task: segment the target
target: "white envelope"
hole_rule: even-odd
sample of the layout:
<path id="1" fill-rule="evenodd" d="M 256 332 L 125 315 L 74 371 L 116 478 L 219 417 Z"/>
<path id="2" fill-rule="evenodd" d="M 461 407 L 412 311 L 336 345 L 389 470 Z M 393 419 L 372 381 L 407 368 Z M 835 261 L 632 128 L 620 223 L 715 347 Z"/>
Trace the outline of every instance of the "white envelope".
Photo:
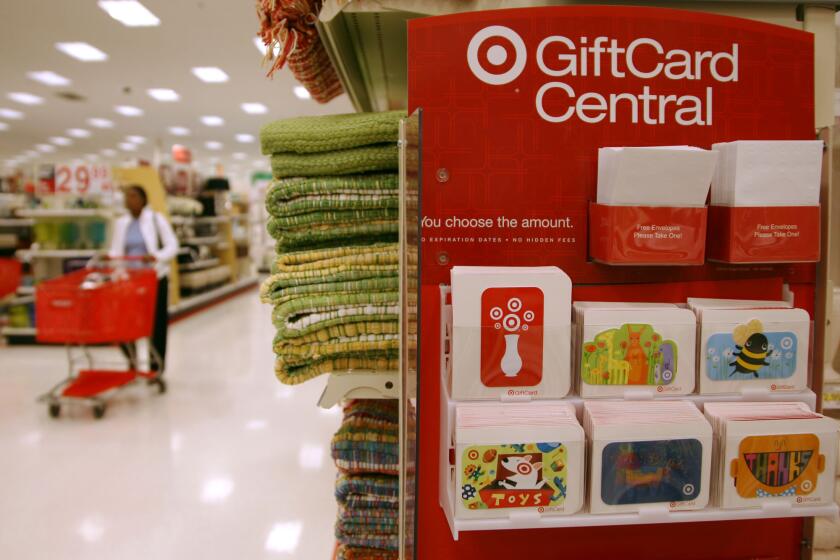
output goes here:
<path id="1" fill-rule="evenodd" d="M 611 147 L 599 149 L 597 200 L 599 204 L 616 205 L 683 207 L 700 207 L 705 205 L 718 154 L 714 152 L 689 146 L 665 146 L 661 147 Z"/>

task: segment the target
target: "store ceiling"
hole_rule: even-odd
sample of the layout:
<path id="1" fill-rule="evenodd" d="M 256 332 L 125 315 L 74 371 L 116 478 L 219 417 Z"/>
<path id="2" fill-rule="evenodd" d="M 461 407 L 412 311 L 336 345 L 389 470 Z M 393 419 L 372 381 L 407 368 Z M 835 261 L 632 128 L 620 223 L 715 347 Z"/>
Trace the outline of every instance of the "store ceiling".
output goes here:
<path id="1" fill-rule="evenodd" d="M 261 63 L 262 55 L 254 44 L 258 23 L 253 0 L 140 0 L 161 22 L 155 27 L 128 27 L 109 16 L 94 0 L 1 0 L 0 9 L 0 168 L 10 166 L 10 159 L 26 165 L 37 162 L 68 162 L 78 158 L 117 163 L 132 158 L 152 159 L 156 147 L 166 156 L 175 142 L 189 146 L 200 170 L 208 173 L 218 161 L 229 171 L 242 174 L 266 163 L 256 140 L 260 126 L 270 120 L 295 116 L 349 112 L 354 109 L 345 95 L 326 105 L 298 98 L 293 92 L 297 83 L 286 68 L 269 80 Z M 107 61 L 83 63 L 55 49 L 55 42 L 86 42 L 107 53 Z M 219 67 L 230 77 L 226 83 L 205 83 L 192 74 L 193 67 Z M 26 73 L 49 70 L 72 81 L 69 85 L 51 87 L 30 79 Z M 174 102 L 159 102 L 146 93 L 151 88 L 173 89 L 181 98 Z M 30 105 L 11 99 L 8 95 L 23 92 L 43 98 L 42 104 Z M 134 152 L 119 149 L 128 136 L 142 136 L 145 140 Z M 144 115 L 132 118 L 114 111 L 119 104 L 141 108 Z M 261 103 L 269 109 L 266 114 L 247 114 L 240 106 L 244 103 Z M 89 125 L 89 118 L 104 118 L 114 122 L 114 128 L 102 129 Z M 40 144 L 53 144 L 56 152 L 27 156 Z M 219 116 L 225 124 L 213 127 L 202 123 L 201 116 Z M 73 138 L 67 131 L 78 127 L 92 133 L 88 138 Z M 190 136 L 179 137 L 168 132 L 170 127 L 189 128 Z M 236 134 L 254 135 L 253 143 L 237 142 Z M 51 137 L 68 138 L 73 144 L 62 146 L 50 141 Z M 23 118 L 14 119 L 2 108 L 23 113 Z M 81 95 L 82 100 L 72 101 L 59 94 Z M 108 149 L 118 152 L 109 156 L 101 152 Z"/>

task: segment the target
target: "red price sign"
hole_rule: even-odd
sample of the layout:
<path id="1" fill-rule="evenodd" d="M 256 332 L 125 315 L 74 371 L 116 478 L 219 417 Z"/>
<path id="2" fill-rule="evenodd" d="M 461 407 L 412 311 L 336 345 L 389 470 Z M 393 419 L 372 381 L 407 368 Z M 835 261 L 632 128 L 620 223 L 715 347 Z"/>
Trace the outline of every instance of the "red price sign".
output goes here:
<path id="1" fill-rule="evenodd" d="M 107 193 L 113 190 L 110 167 L 103 165 L 96 165 L 79 164 L 75 165 L 56 165 L 56 194 L 74 194 L 81 195 Z"/>

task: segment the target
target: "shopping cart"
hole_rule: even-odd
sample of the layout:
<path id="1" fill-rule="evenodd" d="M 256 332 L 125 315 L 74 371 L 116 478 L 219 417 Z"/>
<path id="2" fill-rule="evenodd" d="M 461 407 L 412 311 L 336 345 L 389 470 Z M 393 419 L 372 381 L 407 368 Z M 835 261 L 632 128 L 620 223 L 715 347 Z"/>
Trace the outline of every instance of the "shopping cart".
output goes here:
<path id="1" fill-rule="evenodd" d="M 38 284 L 35 299 L 37 326 L 37 338 L 39 342 L 64 344 L 67 349 L 69 369 L 68 377 L 38 399 L 47 402 L 50 416 L 56 419 L 60 414 L 62 404 L 74 402 L 92 406 L 94 417 L 101 418 L 106 412 L 105 396 L 132 384 L 142 382 L 156 386 L 160 393 L 165 393 L 166 385 L 162 377 L 162 361 L 154 348 L 149 344 L 148 370 L 141 369 L 136 344 L 139 340 L 150 336 L 153 327 L 157 286 L 157 279 L 154 269 L 133 266 L 142 266 L 141 260 L 127 258 L 104 262 L 95 256 L 84 269 Z M 123 363 L 115 369 L 109 369 L 94 363 L 90 345 L 121 345 L 127 357 L 128 367 Z"/>
<path id="2" fill-rule="evenodd" d="M 0 258 L 0 300 L 2 300 L 7 296 L 15 293 L 19 286 L 21 277 L 21 262 L 15 259 Z"/>

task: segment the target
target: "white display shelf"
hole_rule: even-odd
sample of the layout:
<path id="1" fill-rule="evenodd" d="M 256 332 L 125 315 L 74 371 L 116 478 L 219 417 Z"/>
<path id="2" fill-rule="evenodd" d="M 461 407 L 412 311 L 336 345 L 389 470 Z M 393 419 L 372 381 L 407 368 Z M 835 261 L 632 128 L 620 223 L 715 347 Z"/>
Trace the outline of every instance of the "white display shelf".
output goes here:
<path id="1" fill-rule="evenodd" d="M 37 331 L 34 327 L 4 327 L 0 333 L 1 334 L 6 337 L 21 336 L 35 336 Z"/>
<path id="2" fill-rule="evenodd" d="M 18 211 L 17 215 L 22 218 L 29 218 L 33 219 L 44 218 L 94 218 L 98 217 L 107 218 L 113 217 L 117 213 L 111 209 L 99 208 L 93 209 L 31 209 Z"/>
<path id="3" fill-rule="evenodd" d="M 174 215 L 170 217 L 170 222 L 174 225 L 195 224 L 218 223 L 224 223 L 231 220 L 231 216 L 184 216 Z"/>
<path id="4" fill-rule="evenodd" d="M 216 266 L 220 263 L 220 259 L 216 258 L 206 258 L 208 259 L 203 259 L 189 263 L 183 264 L 179 264 L 179 269 L 182 271 L 190 271 L 199 270 L 210 267 Z"/>
<path id="5" fill-rule="evenodd" d="M 29 227 L 34 225 L 35 221 L 34 219 L 26 218 L 0 218 L 0 227 Z"/>
<path id="6" fill-rule="evenodd" d="M 589 514 L 586 505 L 580 512 L 569 515 L 542 515 L 535 511 L 513 512 L 506 517 L 494 519 L 455 519 L 455 468 L 447 459 L 455 453 L 454 430 L 456 401 L 450 399 L 448 387 L 451 359 L 447 350 L 441 353 L 439 374 L 441 378 L 440 405 L 439 503 L 444 512 L 454 539 L 458 539 L 459 533 L 465 531 L 504 530 L 674 523 L 793 517 L 840 517 L 840 507 L 836 504 L 809 506 L 795 506 L 789 503 L 764 502 L 760 507 L 745 509 L 724 509 L 712 507 L 691 511 L 670 511 L 666 503 L 643 506 L 639 512 L 612 514 Z M 765 390 L 726 395 L 690 395 L 657 397 L 657 400 L 684 400 L 692 402 L 702 410 L 705 402 L 772 401 L 791 401 L 804 402 L 812 409 L 816 408 L 817 396 L 812 390 L 793 393 L 770 392 Z M 449 287 L 441 286 L 441 315 L 440 348 L 451 351 L 452 307 L 446 303 Z M 654 398 L 652 393 L 628 390 L 624 400 L 646 400 Z M 576 395 L 570 395 L 561 400 L 574 404 L 580 418 L 585 400 Z"/>
<path id="7" fill-rule="evenodd" d="M 331 408 L 344 399 L 399 399 L 399 372 L 351 371 L 345 372 L 334 372 L 330 374 L 327 384 L 318 402 L 318 406 L 327 409 Z"/>
<path id="8" fill-rule="evenodd" d="M 183 298 L 176 304 L 169 307 L 169 314 L 176 316 L 195 309 L 204 306 L 233 293 L 256 284 L 258 280 L 255 276 L 244 278 L 232 283 L 226 284 L 220 287 L 194 296 Z"/>
<path id="9" fill-rule="evenodd" d="M 35 258 L 71 258 L 92 257 L 101 252 L 101 250 L 91 249 L 66 250 L 60 249 L 55 250 L 39 249 L 29 249 L 27 250 L 20 250 L 16 252 L 17 258 L 25 260 Z"/>
<path id="10" fill-rule="evenodd" d="M 221 240 L 221 236 L 215 235 L 217 236 L 197 237 L 187 237 L 179 241 L 183 244 L 188 245 L 216 245 L 220 244 Z"/>

